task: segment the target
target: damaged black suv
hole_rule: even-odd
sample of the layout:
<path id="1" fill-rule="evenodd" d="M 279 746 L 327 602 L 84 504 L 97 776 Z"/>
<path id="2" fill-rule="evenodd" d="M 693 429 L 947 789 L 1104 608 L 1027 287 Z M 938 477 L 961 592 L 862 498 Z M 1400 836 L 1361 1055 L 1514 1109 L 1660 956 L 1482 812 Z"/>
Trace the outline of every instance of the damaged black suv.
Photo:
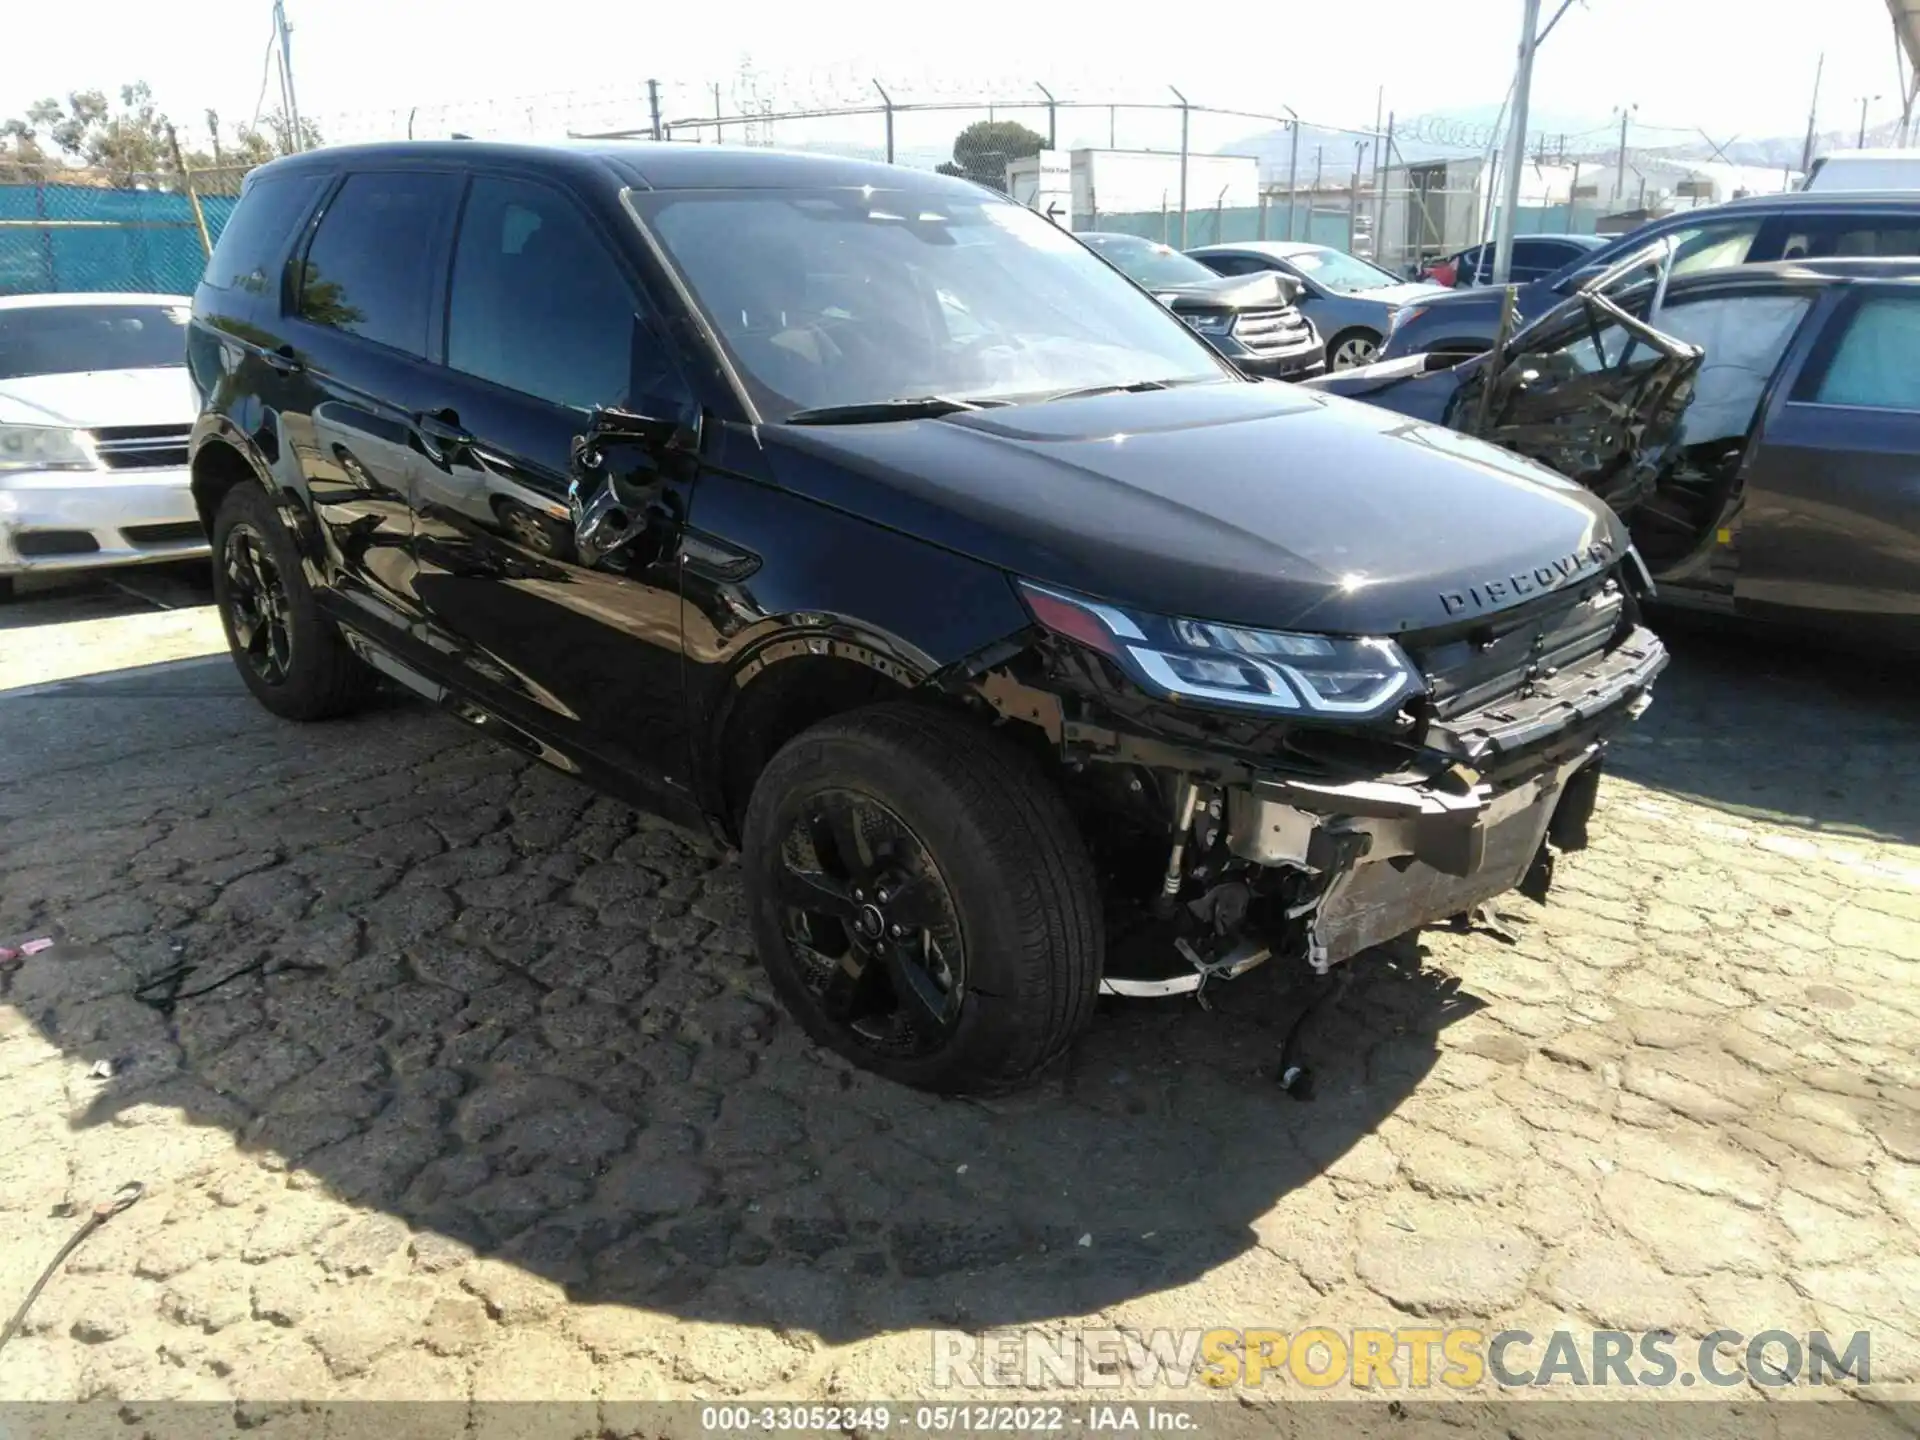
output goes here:
<path id="1" fill-rule="evenodd" d="M 752 150 L 634 144 L 548 148 L 449 143 L 319 150 L 256 171 L 195 295 L 188 359 L 204 407 L 192 438 L 193 489 L 214 545 L 216 595 L 241 677 L 267 709 L 303 721 L 343 713 L 382 675 L 588 784 L 739 845 L 755 941 L 775 987 L 813 1038 L 884 1074 L 933 1090 L 982 1092 L 1021 1083 L 1061 1053 L 1088 1020 L 1097 993 L 1178 993 L 1269 960 L 1316 970 L 1547 873 L 1550 847 L 1582 844 L 1606 737 L 1641 711 L 1666 654 L 1638 618 L 1645 577 L 1614 514 L 1569 479 L 1441 427 L 1235 373 L 1174 316 L 1042 217 L 964 182 L 890 167 Z"/>

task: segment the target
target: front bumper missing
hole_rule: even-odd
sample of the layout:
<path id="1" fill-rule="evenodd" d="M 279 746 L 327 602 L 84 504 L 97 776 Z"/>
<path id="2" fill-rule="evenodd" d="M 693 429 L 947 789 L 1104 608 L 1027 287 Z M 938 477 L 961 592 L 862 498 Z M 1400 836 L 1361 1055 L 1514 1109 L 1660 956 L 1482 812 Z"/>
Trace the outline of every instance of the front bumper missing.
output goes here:
<path id="1" fill-rule="evenodd" d="M 1462 914 L 1522 884 L 1550 839 L 1563 850 L 1584 847 L 1607 735 L 1645 711 L 1649 687 L 1668 659 L 1652 634 L 1641 629 L 1607 653 L 1441 726 L 1430 737 L 1448 754 L 1472 758 L 1475 769 L 1459 763 L 1437 783 L 1366 780 L 1336 784 L 1267 775 L 1221 786 L 1225 847 L 1232 856 L 1260 867 L 1293 869 L 1318 882 L 1313 899 L 1292 913 L 1306 917 L 1305 958 L 1317 972 L 1413 930 Z M 1193 993 L 1212 979 L 1235 976 L 1280 950 L 1280 937 L 1246 937 L 1211 962 L 1181 949 L 1192 972 L 1151 979 L 1114 977 L 1101 982 L 1107 993 L 1141 996 Z"/>

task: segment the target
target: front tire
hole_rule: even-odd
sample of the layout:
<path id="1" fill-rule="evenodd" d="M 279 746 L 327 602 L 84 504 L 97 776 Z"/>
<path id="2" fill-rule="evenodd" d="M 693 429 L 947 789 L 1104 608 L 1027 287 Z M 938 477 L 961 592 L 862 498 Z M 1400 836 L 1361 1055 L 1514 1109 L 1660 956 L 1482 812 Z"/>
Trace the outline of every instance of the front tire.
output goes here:
<path id="1" fill-rule="evenodd" d="M 1337 371 L 1372 363 L 1378 357 L 1381 341 L 1379 334 L 1363 329 L 1352 329 L 1335 336 L 1327 348 L 1329 369 Z"/>
<path id="2" fill-rule="evenodd" d="M 254 483 L 240 483 L 226 493 L 216 514 L 212 537 L 214 597 L 237 669 L 253 696 L 272 713 L 291 720 L 314 721 L 346 714 L 362 705 L 373 689 L 373 673 L 351 653 L 334 623 L 319 613 L 292 540 L 269 495 Z"/>
<path id="3" fill-rule="evenodd" d="M 776 992 L 812 1038 L 865 1068 L 914 1087 L 941 1093 L 996 1093 L 1028 1081 L 1065 1051 L 1091 1018 L 1104 949 L 1097 882 L 1085 845 L 1064 802 L 1037 762 L 970 719 L 922 706 L 896 703 L 854 712 L 809 729 L 776 754 L 754 788 L 742 835 L 748 898 L 757 947 Z"/>

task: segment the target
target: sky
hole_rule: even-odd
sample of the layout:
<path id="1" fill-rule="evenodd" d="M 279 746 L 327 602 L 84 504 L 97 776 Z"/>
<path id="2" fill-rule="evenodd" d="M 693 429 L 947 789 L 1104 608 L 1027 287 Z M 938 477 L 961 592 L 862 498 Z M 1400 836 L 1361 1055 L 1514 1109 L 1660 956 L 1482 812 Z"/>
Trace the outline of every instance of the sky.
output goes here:
<path id="1" fill-rule="evenodd" d="M 1192 103 L 1278 114 L 1285 105 L 1313 123 L 1371 129 L 1377 102 L 1400 117 L 1445 112 L 1490 117 L 1508 88 L 1522 0 L 1285 0 L 1217 11 L 1237 36 L 1232 44 L 1201 44 L 1170 8 L 988 0 L 922 6 L 854 0 L 704 0 L 692 5 L 629 0 L 540 0 L 537 5 L 493 5 L 477 0 L 287 0 L 300 108 L 333 140 L 401 135 L 411 109 L 420 135 L 585 130 L 645 123 L 647 79 L 663 80 L 667 118 L 712 113 L 714 81 L 728 110 L 738 105 L 743 67 L 757 74 L 756 88 L 779 109 L 873 100 L 873 76 L 899 100 L 1029 96 L 1038 80 L 1063 99 L 1165 101 L 1176 84 Z M 1575 0 L 1538 57 L 1533 106 L 1544 130 L 1606 129 L 1616 106 L 1637 105 L 1632 145 L 1676 144 L 1701 126 L 1719 140 L 1798 134 L 1805 126 L 1817 55 L 1825 51 L 1820 127 L 1852 133 L 1867 95 L 1870 123 L 1898 115 L 1896 53 L 1884 0 Z M 15 5 L 6 25 L 12 64 L 0 67 L 0 118 L 44 96 L 144 79 L 186 136 L 209 106 L 231 122 L 254 114 L 271 30 L 271 0 L 195 0 L 188 6 L 97 0 L 81 26 L 59 5 Z M 1166 145 L 1174 116 L 1121 113 L 1114 127 L 1119 144 Z M 902 147 L 945 137 L 972 116 L 900 116 Z M 1069 111 L 1062 143 L 1105 143 L 1106 112 Z M 1251 128 L 1244 120 L 1196 119 L 1195 149 L 1212 148 Z M 880 133 L 878 120 L 832 123 L 864 139 Z M 787 125 L 774 138 L 794 144 L 819 130 Z"/>

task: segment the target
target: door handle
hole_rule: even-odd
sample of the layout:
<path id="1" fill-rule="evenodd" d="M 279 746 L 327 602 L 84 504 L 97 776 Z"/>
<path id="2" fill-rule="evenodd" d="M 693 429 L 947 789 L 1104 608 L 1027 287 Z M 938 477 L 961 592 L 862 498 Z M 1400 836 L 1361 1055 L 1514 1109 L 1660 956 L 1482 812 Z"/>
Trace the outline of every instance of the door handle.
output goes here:
<path id="1" fill-rule="evenodd" d="M 265 364 L 276 373 L 283 375 L 291 375 L 299 372 L 304 366 L 290 345 L 283 345 L 272 350 L 262 352 Z"/>

